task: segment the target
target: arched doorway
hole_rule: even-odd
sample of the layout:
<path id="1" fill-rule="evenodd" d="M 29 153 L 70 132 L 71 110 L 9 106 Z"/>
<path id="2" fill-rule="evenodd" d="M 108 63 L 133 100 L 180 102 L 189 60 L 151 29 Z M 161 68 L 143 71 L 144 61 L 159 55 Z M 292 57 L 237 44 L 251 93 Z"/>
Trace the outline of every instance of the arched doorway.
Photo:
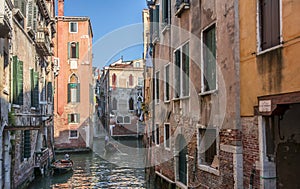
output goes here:
<path id="1" fill-rule="evenodd" d="M 187 157 L 186 159 L 187 151 L 186 141 L 183 135 L 181 134 L 180 133 L 177 137 L 176 142 L 176 151 L 179 152 L 178 155 L 177 162 L 178 178 L 180 182 L 186 185 L 187 185 Z"/>

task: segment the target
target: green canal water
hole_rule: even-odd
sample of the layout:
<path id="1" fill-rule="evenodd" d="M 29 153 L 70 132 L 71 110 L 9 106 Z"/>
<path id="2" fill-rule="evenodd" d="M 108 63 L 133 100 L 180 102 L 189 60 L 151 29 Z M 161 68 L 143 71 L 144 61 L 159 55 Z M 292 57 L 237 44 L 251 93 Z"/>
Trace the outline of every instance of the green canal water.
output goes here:
<path id="1" fill-rule="evenodd" d="M 32 189 L 50 189 L 78 188 L 82 189 L 91 188 L 146 188 L 144 160 L 145 154 L 140 140 L 112 141 L 119 146 L 118 147 L 119 151 L 112 155 L 106 155 L 103 148 L 104 144 L 104 139 L 95 139 L 93 147 L 93 152 L 81 154 L 69 154 L 74 163 L 73 171 L 66 174 L 54 176 L 47 176 L 36 178 L 32 184 L 27 188 Z M 63 157 L 57 155 L 57 159 Z"/>

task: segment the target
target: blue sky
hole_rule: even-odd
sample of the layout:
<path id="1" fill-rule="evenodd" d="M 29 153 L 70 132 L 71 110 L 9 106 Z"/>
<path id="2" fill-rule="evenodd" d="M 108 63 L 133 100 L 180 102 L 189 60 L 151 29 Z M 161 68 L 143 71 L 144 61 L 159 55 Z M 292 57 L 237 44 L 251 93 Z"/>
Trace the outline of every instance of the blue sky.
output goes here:
<path id="1" fill-rule="evenodd" d="M 98 67 L 103 67 L 104 65 L 116 60 L 123 56 L 124 60 L 130 60 L 142 57 L 142 11 L 146 6 L 146 0 L 74 0 L 65 0 L 64 12 L 65 16 L 89 16 L 91 19 L 94 37 L 93 42 L 93 51 L 94 57 L 93 62 L 93 66 Z"/>

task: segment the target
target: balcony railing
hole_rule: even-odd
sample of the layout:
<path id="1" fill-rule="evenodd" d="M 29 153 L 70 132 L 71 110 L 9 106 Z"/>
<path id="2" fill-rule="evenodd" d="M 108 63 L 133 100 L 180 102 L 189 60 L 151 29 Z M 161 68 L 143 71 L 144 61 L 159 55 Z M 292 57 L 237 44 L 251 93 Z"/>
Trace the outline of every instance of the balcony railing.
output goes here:
<path id="1" fill-rule="evenodd" d="M 47 148 L 43 149 L 39 152 L 35 152 L 35 167 L 43 167 L 43 164 L 44 166 L 47 162 L 49 157 L 49 150 L 50 149 Z"/>
<path id="2" fill-rule="evenodd" d="M 45 31 L 43 31 L 43 28 L 39 28 L 37 33 L 36 34 L 36 42 L 37 46 L 42 54 L 45 56 L 49 56 L 52 55 L 51 44 L 51 42 L 48 35 L 47 36 Z"/>

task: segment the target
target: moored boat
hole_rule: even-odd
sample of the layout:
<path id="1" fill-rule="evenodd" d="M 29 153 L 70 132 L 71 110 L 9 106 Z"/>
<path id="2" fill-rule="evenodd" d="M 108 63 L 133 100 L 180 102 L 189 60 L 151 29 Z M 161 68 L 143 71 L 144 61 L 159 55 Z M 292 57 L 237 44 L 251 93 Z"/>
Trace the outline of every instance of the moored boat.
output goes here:
<path id="1" fill-rule="evenodd" d="M 52 170 L 53 170 L 53 174 L 57 175 L 58 174 L 63 174 L 73 170 L 73 161 L 68 159 L 61 159 L 63 160 L 58 160 L 51 164 Z"/>

